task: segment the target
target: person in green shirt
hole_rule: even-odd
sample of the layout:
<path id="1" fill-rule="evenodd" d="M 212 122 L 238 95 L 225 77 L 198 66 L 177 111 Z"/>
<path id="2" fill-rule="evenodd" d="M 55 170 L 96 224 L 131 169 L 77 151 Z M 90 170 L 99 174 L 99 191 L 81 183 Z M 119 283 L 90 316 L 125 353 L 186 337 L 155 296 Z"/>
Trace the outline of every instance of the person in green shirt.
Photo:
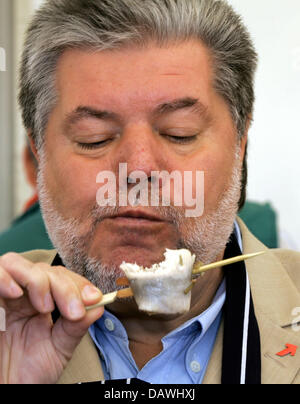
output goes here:
<path id="1" fill-rule="evenodd" d="M 28 143 L 27 143 L 24 149 L 23 156 L 23 165 L 27 181 L 31 186 L 34 192 L 33 197 L 25 204 L 23 213 L 15 219 L 9 228 L 0 235 L 0 255 L 10 252 L 22 253 L 29 250 L 44 249 L 53 249 L 53 246 L 48 236 L 41 213 L 36 191 L 37 171 L 37 163 Z"/>

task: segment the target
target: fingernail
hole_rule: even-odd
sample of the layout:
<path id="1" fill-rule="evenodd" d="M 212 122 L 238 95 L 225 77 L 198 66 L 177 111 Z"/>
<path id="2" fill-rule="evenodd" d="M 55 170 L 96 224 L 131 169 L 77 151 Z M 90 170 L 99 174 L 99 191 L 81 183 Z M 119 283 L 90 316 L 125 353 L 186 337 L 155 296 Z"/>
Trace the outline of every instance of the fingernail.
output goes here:
<path id="1" fill-rule="evenodd" d="M 80 318 L 85 314 L 85 310 L 80 300 L 76 298 L 72 300 L 71 300 L 69 304 L 69 311 L 72 318 L 77 319 L 75 318 Z"/>
<path id="2" fill-rule="evenodd" d="M 13 297 L 17 298 L 22 296 L 23 295 L 23 291 L 15 282 L 11 282 L 10 287 L 10 291 L 13 296 Z"/>
<path id="3" fill-rule="evenodd" d="M 83 298 L 88 300 L 92 299 L 96 299 L 101 297 L 101 293 L 100 290 L 93 286 L 88 285 L 83 289 L 82 294 Z"/>

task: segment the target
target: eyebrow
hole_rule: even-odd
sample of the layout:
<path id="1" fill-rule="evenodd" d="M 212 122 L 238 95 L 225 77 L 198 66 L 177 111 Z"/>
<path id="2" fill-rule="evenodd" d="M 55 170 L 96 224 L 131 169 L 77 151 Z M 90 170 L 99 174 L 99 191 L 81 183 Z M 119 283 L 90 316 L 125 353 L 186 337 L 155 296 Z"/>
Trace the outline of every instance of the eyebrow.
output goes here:
<path id="1" fill-rule="evenodd" d="M 206 108 L 198 99 L 189 97 L 185 97 L 187 98 L 178 99 L 167 103 L 160 104 L 154 111 L 154 115 L 161 115 L 173 112 L 184 109 L 192 108 L 194 112 L 196 112 L 200 114 L 204 114 L 207 110 L 207 106 Z"/>
<path id="2" fill-rule="evenodd" d="M 92 118 L 100 120 L 118 120 L 119 116 L 118 115 L 114 113 L 109 111 L 99 110 L 96 109 L 88 106 L 80 106 L 75 110 L 67 115 L 64 121 L 64 125 L 63 125 L 66 129 L 76 124 L 83 119 Z"/>
<path id="3" fill-rule="evenodd" d="M 64 128 L 68 129 L 70 127 L 76 124 L 83 119 L 92 118 L 100 120 L 121 121 L 121 116 L 111 111 L 99 110 L 92 107 L 86 106 L 80 106 L 75 110 L 67 115 L 64 121 Z M 155 116 L 159 116 L 185 109 L 191 108 L 192 110 L 200 115 L 206 114 L 207 108 L 196 98 L 187 97 L 185 98 L 177 99 L 170 102 L 160 104 L 154 109 L 153 114 Z"/>

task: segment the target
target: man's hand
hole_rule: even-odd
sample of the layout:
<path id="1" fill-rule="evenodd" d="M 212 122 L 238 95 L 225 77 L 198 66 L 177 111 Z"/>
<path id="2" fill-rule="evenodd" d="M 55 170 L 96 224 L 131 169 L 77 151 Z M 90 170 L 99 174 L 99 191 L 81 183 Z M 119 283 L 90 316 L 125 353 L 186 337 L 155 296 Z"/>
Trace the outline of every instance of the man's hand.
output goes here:
<path id="1" fill-rule="evenodd" d="M 62 267 L 55 267 L 42 263 L 34 264 L 17 254 L 10 253 L 0 257 L 0 306 L 6 310 L 6 332 L 0 332 L 0 384 L 33 384 L 56 383 L 73 355 L 75 349 L 92 324 L 103 315 L 104 308 L 98 308 L 86 313 L 85 306 L 96 304 L 101 300 L 102 293 L 84 278 Z M 56 305 L 62 315 L 54 325 L 53 323 L 51 313 Z"/>

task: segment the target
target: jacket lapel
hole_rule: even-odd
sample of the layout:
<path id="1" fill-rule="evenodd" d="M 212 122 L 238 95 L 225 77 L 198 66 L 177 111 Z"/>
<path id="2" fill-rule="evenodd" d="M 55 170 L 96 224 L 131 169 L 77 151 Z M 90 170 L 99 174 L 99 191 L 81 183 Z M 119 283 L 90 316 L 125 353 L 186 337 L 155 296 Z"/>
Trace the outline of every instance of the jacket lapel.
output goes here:
<path id="1" fill-rule="evenodd" d="M 252 260 L 246 261 L 246 265 L 250 281 L 255 311 L 260 330 L 262 357 L 262 384 L 289 384 L 293 383 L 299 374 L 300 364 L 300 354 L 293 356 L 280 357 L 275 354 L 285 349 L 285 344 L 291 344 L 300 347 L 300 337 L 299 332 L 293 332 L 291 327 L 293 319 L 292 314 L 292 310 L 300 305 L 298 291 L 288 275 L 286 270 L 274 253 L 257 240 L 248 230 L 242 221 L 238 220 L 242 232 L 244 251 L 245 254 L 255 252 L 266 251 L 265 255 L 263 255 Z M 220 327 L 218 335 L 206 375 L 204 379 L 204 384 L 220 384 L 221 380 L 223 333 L 223 327 Z"/>
<path id="2" fill-rule="evenodd" d="M 104 377 L 98 354 L 94 344 L 89 334 L 86 334 L 79 345 L 75 351 L 71 360 L 68 364 L 61 377 L 58 384 L 74 384 L 83 383 L 98 382 L 104 380 Z"/>
<path id="3" fill-rule="evenodd" d="M 203 384 L 221 384 L 222 370 L 222 365 L 223 343 L 223 337 L 224 325 L 222 320 L 216 340 L 214 348 L 207 368 L 205 376 L 203 380 Z"/>
<path id="4" fill-rule="evenodd" d="M 240 226 L 243 232 L 243 238 L 245 242 L 245 252 L 266 250 L 266 254 L 247 263 L 247 267 L 251 285 L 256 314 L 260 329 L 262 350 L 262 384 L 292 384 L 300 368 L 300 355 L 281 357 L 275 355 L 284 349 L 286 344 L 291 344 L 300 347 L 300 334 L 292 330 L 292 324 L 293 320 L 292 311 L 295 307 L 299 307 L 300 302 L 298 290 L 277 256 L 251 235 L 244 224 L 240 221 Z"/>
<path id="5" fill-rule="evenodd" d="M 300 336 L 295 332 L 291 331 L 290 327 L 286 328 L 283 328 L 275 324 L 266 315 L 258 315 L 258 320 L 260 327 L 262 350 L 262 384 L 292 384 L 297 376 L 300 368 L 300 364 L 299 353 L 293 357 L 289 355 L 284 357 L 280 357 L 275 354 L 285 349 L 285 344 L 291 344 L 300 347 Z"/>

